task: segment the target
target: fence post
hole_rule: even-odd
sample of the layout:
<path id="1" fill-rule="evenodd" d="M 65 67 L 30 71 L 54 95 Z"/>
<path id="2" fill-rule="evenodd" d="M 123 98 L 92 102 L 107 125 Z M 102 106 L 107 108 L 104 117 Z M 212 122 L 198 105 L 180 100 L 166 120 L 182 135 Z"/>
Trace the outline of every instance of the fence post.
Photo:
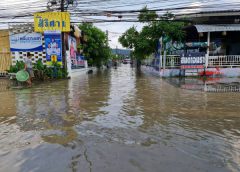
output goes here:
<path id="1" fill-rule="evenodd" d="M 208 68 L 209 55 L 207 53 L 205 56 L 205 68 Z"/>
<path id="2" fill-rule="evenodd" d="M 207 53 L 205 58 L 206 58 L 205 64 L 205 68 L 209 67 L 208 66 L 208 62 L 210 51 L 210 43 L 211 39 L 210 41 L 211 34 L 212 33 L 208 32 L 207 39 Z"/>
<path id="3" fill-rule="evenodd" d="M 163 65 L 163 61 L 162 54 L 160 54 L 160 69 L 162 69 Z"/>
<path id="4" fill-rule="evenodd" d="M 165 71 L 166 65 L 166 53 L 167 53 L 165 49 L 164 53 L 163 62 L 163 68 Z"/>

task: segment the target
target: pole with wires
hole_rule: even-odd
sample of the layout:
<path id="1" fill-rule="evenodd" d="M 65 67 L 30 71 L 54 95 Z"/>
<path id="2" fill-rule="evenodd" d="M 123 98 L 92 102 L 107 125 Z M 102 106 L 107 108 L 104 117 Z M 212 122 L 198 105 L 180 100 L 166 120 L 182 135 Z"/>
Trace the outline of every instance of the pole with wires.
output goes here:
<path id="1" fill-rule="evenodd" d="M 107 46 L 109 46 L 109 32 L 110 31 L 106 30 L 107 43 Z"/>
<path id="2" fill-rule="evenodd" d="M 64 32 L 61 32 L 62 42 L 62 54 L 63 64 L 63 68 L 67 69 L 65 68 L 67 68 L 66 61 L 66 56 L 65 47 L 65 43 Z M 66 11 L 64 9 L 64 0 L 61 0 L 61 12 L 62 12 Z"/>

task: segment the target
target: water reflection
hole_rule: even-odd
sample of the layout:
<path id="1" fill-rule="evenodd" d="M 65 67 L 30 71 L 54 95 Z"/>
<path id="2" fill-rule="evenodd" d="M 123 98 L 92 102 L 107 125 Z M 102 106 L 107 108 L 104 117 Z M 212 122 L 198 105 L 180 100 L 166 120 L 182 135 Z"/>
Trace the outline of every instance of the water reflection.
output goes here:
<path id="1" fill-rule="evenodd" d="M 119 70 L 115 70 L 111 71 L 110 77 L 111 81 L 108 100 L 107 99 L 106 105 L 101 107 L 101 111 L 103 111 L 104 115 L 97 115 L 94 121 L 99 125 L 103 127 L 110 128 L 126 128 L 133 127 L 135 128 L 142 124 L 142 121 L 143 115 L 139 109 L 136 105 L 135 98 L 136 92 L 135 83 L 136 81 L 135 70 L 130 68 L 120 68 Z"/>
<path id="2" fill-rule="evenodd" d="M 11 90 L 0 92 L 0 121 L 0 144 L 1 148 L 0 155 L 1 161 L 0 165 L 4 171 L 43 171 L 54 168 L 51 164 L 47 165 L 47 161 L 57 164 L 56 171 L 75 171 L 116 171 L 116 164 L 121 164 L 118 168 L 127 171 L 158 171 L 160 164 L 164 171 L 189 171 L 199 171 L 239 171 L 240 158 L 240 122 L 239 113 L 240 109 L 239 102 L 240 94 L 228 92 L 222 94 L 203 92 L 207 85 L 222 84 L 227 80 L 207 81 L 196 79 L 182 79 L 172 78 L 167 80 L 149 76 L 136 72 L 128 66 L 124 66 L 117 69 L 99 71 L 91 75 L 84 75 L 67 80 L 47 83 L 23 90 Z M 238 81 L 232 78 L 226 81 L 237 85 Z M 50 151 L 52 155 L 48 157 Z M 16 165 L 11 167 L 11 163 Z"/>
<path id="3" fill-rule="evenodd" d="M 240 92 L 240 78 L 168 78 L 170 79 L 166 79 L 166 81 L 175 86 L 179 87 L 183 89 L 200 91 L 211 92 Z"/>
<path id="4" fill-rule="evenodd" d="M 0 79 L 0 123 L 7 123 L 11 124 L 16 122 L 15 120 L 16 112 L 15 97 L 15 93 L 8 90 L 9 84 L 9 82 L 8 81 L 4 79 Z"/>
<path id="5" fill-rule="evenodd" d="M 179 150 L 189 155 L 202 160 L 206 160 L 218 166 L 225 166 L 225 163 L 230 162 L 230 164 L 239 169 L 240 146 L 238 141 L 240 136 L 240 119 L 238 113 L 240 111 L 239 102 L 240 95 L 232 93 L 218 94 L 202 93 L 204 86 L 203 82 L 196 79 L 182 79 L 172 78 L 164 82 L 167 80 L 160 80 L 156 82 L 156 80 L 149 79 L 145 82 L 139 82 L 140 84 L 141 90 L 145 90 L 138 96 L 143 99 L 142 107 L 144 107 L 144 114 L 146 114 L 144 120 L 144 128 L 151 128 L 152 135 L 157 136 L 167 144 L 173 145 L 175 147 Z M 148 91 L 147 95 L 144 93 Z M 157 127 L 160 130 L 156 130 Z"/>
<path id="6" fill-rule="evenodd" d="M 73 127 L 85 120 L 87 121 L 98 115 L 104 114 L 104 112 L 99 109 L 106 104 L 108 98 L 110 82 L 109 81 L 110 78 L 98 72 L 95 77 L 86 75 L 80 79 L 76 78 L 68 81 L 60 81 L 51 83 L 30 89 L 16 91 L 17 111 L 17 123 L 22 131 L 28 131 L 35 130 L 44 131 L 42 135 L 43 140 L 52 143 L 56 143 L 64 145 L 76 139 L 77 135 Z M 99 84 L 101 84 L 101 92 L 98 91 Z"/>

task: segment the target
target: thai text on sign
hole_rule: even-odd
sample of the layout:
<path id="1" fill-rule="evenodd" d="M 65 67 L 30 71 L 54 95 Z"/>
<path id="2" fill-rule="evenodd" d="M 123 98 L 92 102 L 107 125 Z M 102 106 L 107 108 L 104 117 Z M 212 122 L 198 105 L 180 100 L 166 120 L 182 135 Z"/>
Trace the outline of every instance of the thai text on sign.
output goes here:
<path id="1" fill-rule="evenodd" d="M 13 52 L 26 52 L 28 51 L 35 52 L 39 51 L 38 52 L 43 50 L 42 43 L 42 34 L 38 33 L 21 33 L 15 34 L 11 32 L 10 35 L 10 50 Z"/>
<path id="2" fill-rule="evenodd" d="M 181 57 L 181 69 L 202 69 L 204 68 L 205 60 L 205 54 L 203 53 L 186 53 L 188 54 L 183 54 Z"/>
<path id="3" fill-rule="evenodd" d="M 43 13 L 35 13 L 34 16 L 34 24 L 35 32 L 53 31 L 70 32 L 70 14 L 67 12 L 45 12 Z"/>

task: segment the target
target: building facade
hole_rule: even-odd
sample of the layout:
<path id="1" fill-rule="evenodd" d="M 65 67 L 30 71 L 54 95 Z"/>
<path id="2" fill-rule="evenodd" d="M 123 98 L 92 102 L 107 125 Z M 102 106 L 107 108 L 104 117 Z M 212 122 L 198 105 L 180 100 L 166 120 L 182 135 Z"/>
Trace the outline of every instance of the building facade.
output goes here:
<path id="1" fill-rule="evenodd" d="M 215 12 L 207 12 L 176 16 L 177 19 L 184 19 L 191 22 L 191 24 L 183 29 L 186 34 L 184 42 L 179 45 L 173 42 L 169 43 L 168 47 L 170 47 L 165 56 L 161 52 L 160 63 L 159 58 L 153 57 L 145 63 L 155 69 L 148 69 L 156 74 L 164 77 L 177 76 L 188 76 L 192 75 L 205 76 L 216 76 L 235 77 L 240 76 L 240 15 L 240 11 L 217 11 Z M 172 47 L 179 47 L 175 49 Z"/>
<path id="2" fill-rule="evenodd" d="M 34 24 L 29 24 L 13 25 L 9 25 L 8 30 L 4 30 L 0 31 L 1 48 L 0 51 L 0 71 L 1 75 L 6 74 L 11 65 L 16 65 L 17 61 L 23 61 L 27 57 L 27 53 L 30 53 L 32 56 L 32 62 L 35 63 L 40 59 L 44 65 L 51 67 L 52 60 L 59 62 L 60 64 L 64 66 L 64 62 L 68 69 L 69 75 L 70 77 L 72 73 L 75 73 L 80 69 L 87 68 L 87 62 L 82 54 L 81 46 L 81 31 L 73 25 L 71 28 L 71 32 L 64 33 L 64 47 L 62 47 L 62 43 L 61 32 L 56 32 L 52 31 L 48 34 L 44 33 L 38 33 L 34 32 Z M 51 57 L 56 55 L 55 60 Z M 63 55 L 62 53 L 63 48 L 65 52 Z M 54 39 L 54 43 L 52 42 Z"/>

